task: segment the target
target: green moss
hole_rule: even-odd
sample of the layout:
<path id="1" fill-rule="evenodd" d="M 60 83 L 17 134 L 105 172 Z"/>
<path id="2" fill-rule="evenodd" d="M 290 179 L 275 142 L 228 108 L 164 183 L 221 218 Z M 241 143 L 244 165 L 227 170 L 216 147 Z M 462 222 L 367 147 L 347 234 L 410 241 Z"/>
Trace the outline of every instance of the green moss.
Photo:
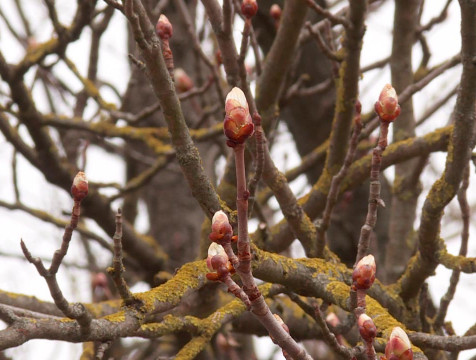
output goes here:
<path id="1" fill-rule="evenodd" d="M 450 184 L 446 182 L 443 176 L 435 182 L 432 187 L 428 195 L 427 194 L 427 199 L 433 208 L 443 208 L 447 203 L 454 195 L 455 191 L 454 187 Z"/>
<path id="2" fill-rule="evenodd" d="M 42 59 L 46 55 L 53 52 L 55 48 L 58 44 L 58 38 L 53 38 L 45 42 L 34 46 L 29 47 L 26 55 L 21 64 L 30 63 L 36 63 Z"/>
<path id="3" fill-rule="evenodd" d="M 179 303 L 181 299 L 187 290 L 198 288 L 205 280 L 205 275 L 207 271 L 205 260 L 201 260 L 185 264 L 172 279 L 157 287 L 146 292 L 135 294 L 135 298 L 143 302 L 143 312 L 151 312 L 162 303 L 167 303 L 171 305 L 175 305 Z"/>
<path id="4" fill-rule="evenodd" d="M 163 143 L 160 139 L 160 131 L 156 128 L 140 128 L 129 126 L 125 126 L 119 127 L 114 124 L 104 121 L 89 124 L 92 131 L 96 132 L 101 135 L 109 137 L 117 137 L 140 141 L 144 143 L 158 155 L 169 154 L 172 150 L 171 145 Z"/>
<path id="5" fill-rule="evenodd" d="M 96 303 L 87 303 L 83 304 L 85 307 L 91 314 L 94 318 L 98 318 L 102 316 L 106 313 L 110 313 L 115 312 L 120 308 L 122 301 L 117 299 L 113 299 L 115 300 L 102 301 L 104 302 Z"/>
<path id="6" fill-rule="evenodd" d="M 123 322 L 126 320 L 125 315 L 125 311 L 123 310 L 103 317 L 102 319 L 112 322 Z"/>

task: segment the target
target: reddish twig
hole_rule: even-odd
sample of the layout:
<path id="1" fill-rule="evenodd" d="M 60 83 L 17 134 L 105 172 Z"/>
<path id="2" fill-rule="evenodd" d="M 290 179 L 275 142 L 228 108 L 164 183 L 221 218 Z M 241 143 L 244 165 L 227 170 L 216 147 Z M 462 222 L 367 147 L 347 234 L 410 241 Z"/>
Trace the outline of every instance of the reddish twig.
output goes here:
<path id="1" fill-rule="evenodd" d="M 72 319 L 76 320 L 81 327 L 81 332 L 88 332 L 92 317 L 88 310 L 81 303 L 70 304 L 63 295 L 56 278 L 56 275 L 63 260 L 67 253 L 74 229 L 78 226 L 81 202 L 88 193 L 88 185 L 83 172 L 80 172 L 75 178 L 72 188 L 72 192 L 74 199 L 74 203 L 70 223 L 66 228 L 63 236 L 63 240 L 60 248 L 55 252 L 49 269 L 46 269 L 41 259 L 37 257 L 33 257 L 22 239 L 20 243 L 24 255 L 27 260 L 35 266 L 38 272 L 45 280 L 49 288 L 52 297 L 57 307 L 62 311 L 64 315 Z"/>

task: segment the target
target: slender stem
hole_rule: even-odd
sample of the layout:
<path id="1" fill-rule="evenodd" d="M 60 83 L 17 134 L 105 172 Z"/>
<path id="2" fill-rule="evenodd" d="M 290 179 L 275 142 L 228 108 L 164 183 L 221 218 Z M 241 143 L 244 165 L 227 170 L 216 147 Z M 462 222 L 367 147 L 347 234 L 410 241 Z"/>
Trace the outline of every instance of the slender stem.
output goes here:
<path id="1" fill-rule="evenodd" d="M 251 259 L 250 244 L 248 234 L 248 217 L 247 219 L 249 191 L 246 188 L 246 181 L 244 151 L 245 149 L 244 144 L 238 144 L 234 146 L 237 186 L 237 201 L 238 223 L 238 252 L 239 264 L 236 270 L 242 281 L 244 291 L 248 297 L 251 303 L 251 311 L 268 331 L 274 342 L 295 359 L 312 359 L 306 351 L 298 346 L 294 340 L 283 328 L 277 321 L 271 312 L 255 282 L 251 270 Z"/>

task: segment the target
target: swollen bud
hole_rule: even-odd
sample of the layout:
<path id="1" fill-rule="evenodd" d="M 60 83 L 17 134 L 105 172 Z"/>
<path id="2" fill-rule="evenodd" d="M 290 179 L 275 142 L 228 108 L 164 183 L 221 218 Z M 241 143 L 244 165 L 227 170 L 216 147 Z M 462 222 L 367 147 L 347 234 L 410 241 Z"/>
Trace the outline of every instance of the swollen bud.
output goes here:
<path id="1" fill-rule="evenodd" d="M 172 25 L 168 19 L 164 14 L 161 14 L 156 25 L 156 33 L 159 38 L 163 40 L 167 40 L 171 38 L 173 34 L 173 29 Z"/>
<path id="2" fill-rule="evenodd" d="M 215 281 L 220 280 L 231 273 L 234 273 L 234 270 L 230 263 L 229 263 L 227 254 L 222 246 L 216 243 L 211 243 L 208 250 L 207 263 L 208 269 L 213 272 L 207 274 L 207 279 Z"/>
<path id="3" fill-rule="evenodd" d="M 223 247 L 220 245 L 216 243 L 211 243 L 208 250 L 207 262 L 207 266 L 210 271 L 215 271 L 220 266 L 225 266 L 228 260 L 228 257 Z"/>
<path id="4" fill-rule="evenodd" d="M 71 193 L 75 201 L 81 201 L 87 196 L 88 192 L 88 182 L 86 176 L 84 172 L 80 171 L 81 172 L 78 172 L 73 181 L 73 183 L 71 189 Z"/>
<path id="5" fill-rule="evenodd" d="M 257 13 L 258 9 L 258 5 L 256 0 L 243 0 L 241 7 L 242 14 L 248 19 L 250 19 Z"/>
<path id="6" fill-rule="evenodd" d="M 174 80 L 175 86 L 178 92 L 181 93 L 188 91 L 193 88 L 194 85 L 192 80 L 185 71 L 181 68 L 177 68 L 174 72 Z"/>
<path id="7" fill-rule="evenodd" d="M 379 117 L 382 122 L 393 122 L 399 115 L 401 111 L 400 106 L 398 103 L 398 98 L 395 90 L 390 84 L 386 84 L 381 92 L 378 100 L 375 104 L 375 110 Z"/>
<path id="8" fill-rule="evenodd" d="M 365 314 L 361 314 L 358 319 L 358 327 L 361 337 L 367 342 L 373 342 L 373 340 L 376 336 L 377 332 L 377 329 L 373 321 L 369 316 Z"/>
<path id="9" fill-rule="evenodd" d="M 220 242 L 222 239 L 227 240 L 226 236 L 231 238 L 233 231 L 227 216 L 224 212 L 220 210 L 215 213 L 212 219 L 211 234 L 210 232 L 209 239 L 215 242 Z"/>
<path id="10" fill-rule="evenodd" d="M 395 327 L 392 332 L 389 339 L 385 349 L 385 355 L 388 360 L 413 360 L 413 353 L 411 347 L 411 343 L 406 333 L 399 327 Z"/>
<path id="11" fill-rule="evenodd" d="M 270 8 L 270 12 L 269 10 L 270 15 L 275 21 L 279 21 L 281 19 L 282 11 L 279 5 L 277 4 L 273 4 Z"/>
<path id="12" fill-rule="evenodd" d="M 369 289 L 372 285 L 375 279 L 376 269 L 375 259 L 374 259 L 373 255 L 367 255 L 360 260 L 357 264 L 353 272 L 352 276 L 353 282 L 353 286 L 358 290 L 364 290 Z"/>
<path id="13" fill-rule="evenodd" d="M 242 90 L 236 87 L 234 87 L 229 93 L 226 98 L 225 109 L 224 132 L 228 139 L 228 145 L 233 146 L 237 144 L 242 144 L 248 137 L 252 135 L 254 131 L 254 126 L 249 111 L 248 103 L 247 103 L 246 98 Z"/>

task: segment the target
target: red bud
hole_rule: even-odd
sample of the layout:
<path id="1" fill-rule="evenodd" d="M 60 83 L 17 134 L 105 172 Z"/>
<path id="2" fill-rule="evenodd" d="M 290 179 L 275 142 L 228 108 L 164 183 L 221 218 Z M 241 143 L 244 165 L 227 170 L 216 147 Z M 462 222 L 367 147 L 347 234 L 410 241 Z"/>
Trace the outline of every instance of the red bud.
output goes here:
<path id="1" fill-rule="evenodd" d="M 367 342 L 373 342 L 373 339 L 376 337 L 377 331 L 376 327 L 373 321 L 369 316 L 365 314 L 361 314 L 358 319 L 358 326 L 361 337 Z"/>
<path id="2" fill-rule="evenodd" d="M 243 0 L 241 7 L 242 14 L 248 19 L 250 19 L 257 13 L 258 9 L 258 5 L 256 0 Z"/>
<path id="3" fill-rule="evenodd" d="M 356 289 L 363 290 L 369 289 L 372 285 L 375 279 L 376 269 L 375 259 L 374 259 L 373 255 L 367 255 L 360 260 L 357 264 L 354 270 L 352 275 L 353 283 Z"/>
<path id="4" fill-rule="evenodd" d="M 413 360 L 413 353 L 411 347 L 411 343 L 406 333 L 399 327 L 395 327 L 392 332 L 389 339 L 385 349 L 385 355 L 387 358 L 387 360 Z"/>
<path id="5" fill-rule="evenodd" d="M 232 228 L 230 224 L 227 216 L 224 212 L 220 210 L 215 213 L 212 219 L 212 231 L 209 236 L 210 241 L 218 242 L 227 236 L 232 236 Z"/>
<path id="6" fill-rule="evenodd" d="M 398 98 L 395 90 L 390 84 L 386 84 L 382 90 L 380 94 L 379 99 L 375 104 L 375 110 L 378 115 L 383 122 L 393 122 L 399 115 L 401 110 L 398 102 Z"/>
<path id="7" fill-rule="evenodd" d="M 159 38 L 163 40 L 167 40 L 171 38 L 173 34 L 173 29 L 172 25 L 168 19 L 164 14 L 161 14 L 158 21 L 156 25 L 156 33 Z"/>
<path id="8" fill-rule="evenodd" d="M 277 4 L 273 4 L 270 9 L 270 15 L 275 21 L 279 21 L 281 17 L 282 13 L 282 11 L 279 5 Z"/>
<path id="9" fill-rule="evenodd" d="M 225 266 L 228 260 L 228 257 L 223 247 L 215 242 L 214 242 L 210 244 L 208 251 L 207 262 L 207 266 L 210 271 L 212 271 L 216 270 L 218 266 Z"/>
<path id="10" fill-rule="evenodd" d="M 79 171 L 81 172 L 78 172 L 73 181 L 72 187 L 71 188 L 71 192 L 73 197 L 75 201 L 80 201 L 84 199 L 87 195 L 88 193 L 88 182 L 84 172 Z"/>
<path id="11" fill-rule="evenodd" d="M 247 138 L 253 134 L 254 128 L 250 114 L 248 104 L 245 96 L 241 89 L 234 87 L 226 97 L 225 110 L 226 114 L 224 122 L 224 132 L 231 144 L 242 144 Z"/>
<path id="12" fill-rule="evenodd" d="M 192 80 L 185 71 L 181 68 L 177 68 L 174 72 L 174 80 L 175 86 L 178 92 L 181 93 L 185 92 L 193 88 L 194 85 Z"/>

